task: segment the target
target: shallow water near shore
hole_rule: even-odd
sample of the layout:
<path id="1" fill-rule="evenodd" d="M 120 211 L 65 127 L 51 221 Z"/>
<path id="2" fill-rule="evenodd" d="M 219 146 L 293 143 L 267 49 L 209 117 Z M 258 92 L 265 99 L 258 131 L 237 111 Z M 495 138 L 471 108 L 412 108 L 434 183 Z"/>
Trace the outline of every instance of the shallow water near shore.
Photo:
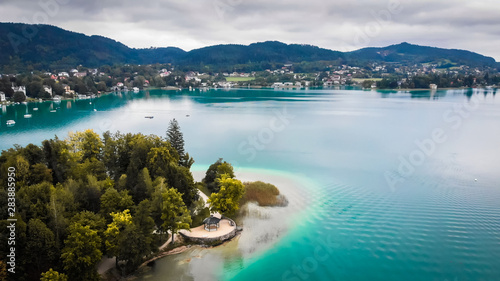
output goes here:
<path id="1" fill-rule="evenodd" d="M 0 149 L 10 148 L 15 142 L 24 145 L 57 136 L 64 138 L 68 132 L 90 128 L 101 134 L 106 130 L 137 133 L 165 135 L 169 119 L 175 118 L 179 121 L 186 143 L 186 149 L 195 160 L 194 172 L 200 179 L 200 173 L 220 157 L 232 163 L 243 179 L 250 172 L 252 180 L 268 180 L 283 191 L 296 190 L 296 196 L 290 196 L 296 207 L 293 212 L 278 213 L 278 209 L 249 218 L 242 234 L 238 239 L 214 249 L 193 248 L 181 254 L 158 260 L 153 269 L 139 276 L 138 280 L 346 280 L 500 280 L 500 238 L 500 103 L 494 91 L 480 89 L 407 92 L 338 90 L 302 90 L 298 91 L 242 90 L 187 92 L 148 91 L 137 94 L 112 94 L 93 100 L 38 104 L 39 111 L 32 111 L 33 104 L 4 107 L 0 119 Z M 16 120 L 15 127 L 6 127 L 5 120 Z M 266 222 L 271 222 L 273 231 L 266 232 Z M 30 119 L 23 119 L 26 110 L 34 116 Z"/>
<path id="2" fill-rule="evenodd" d="M 220 280 L 225 279 L 225 274 L 238 272 L 253 258 L 257 257 L 263 252 L 270 249 L 294 226 L 293 219 L 298 219 L 303 215 L 308 205 L 307 195 L 304 191 L 306 186 L 300 186 L 305 182 L 290 174 L 254 169 L 239 169 L 236 173 L 237 178 L 243 181 L 254 181 L 258 180 L 270 182 L 280 187 L 280 192 L 290 201 L 286 207 L 260 207 L 254 204 L 249 204 L 244 207 L 246 214 L 241 225 L 244 230 L 236 237 L 220 246 L 209 248 L 203 248 L 199 246 L 195 246 L 184 252 L 157 260 L 152 268 L 142 268 L 134 280 Z M 196 180 L 200 181 L 204 175 L 205 167 L 194 166 L 192 171 Z"/>

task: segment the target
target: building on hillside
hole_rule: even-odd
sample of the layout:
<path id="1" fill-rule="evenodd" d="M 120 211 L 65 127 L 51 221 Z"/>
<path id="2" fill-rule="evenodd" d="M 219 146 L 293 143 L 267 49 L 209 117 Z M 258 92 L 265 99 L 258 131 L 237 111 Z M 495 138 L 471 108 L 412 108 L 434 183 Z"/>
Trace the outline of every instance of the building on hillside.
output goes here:
<path id="1" fill-rule="evenodd" d="M 64 96 L 69 97 L 75 97 L 75 91 L 73 90 L 71 90 L 70 86 L 66 84 L 62 84 L 62 86 L 64 90 L 65 91 Z"/>
<path id="2" fill-rule="evenodd" d="M 5 102 L 6 100 L 6 96 L 4 92 L 0 91 L 0 102 Z"/>
<path id="3" fill-rule="evenodd" d="M 13 82 L 12 84 L 12 88 L 14 92 L 23 92 L 26 97 L 26 87 L 24 86 L 15 86 Z"/>
<path id="4" fill-rule="evenodd" d="M 87 73 L 85 72 L 76 72 L 78 73 L 74 73 L 74 77 L 76 77 L 81 78 L 87 76 Z"/>
<path id="5" fill-rule="evenodd" d="M 45 85 L 43 87 L 46 92 L 48 92 L 52 97 L 53 93 L 53 90 L 51 86 Z"/>

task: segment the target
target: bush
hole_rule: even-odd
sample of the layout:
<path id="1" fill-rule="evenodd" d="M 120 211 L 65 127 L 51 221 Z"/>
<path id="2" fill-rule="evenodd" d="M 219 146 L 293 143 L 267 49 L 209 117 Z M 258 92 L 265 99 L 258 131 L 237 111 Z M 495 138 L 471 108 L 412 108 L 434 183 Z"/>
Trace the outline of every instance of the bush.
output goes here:
<path id="1" fill-rule="evenodd" d="M 255 182 L 250 182 L 244 183 L 245 187 L 245 193 L 242 199 L 241 204 L 242 205 L 248 202 L 255 202 L 259 204 L 259 206 L 281 206 L 286 205 L 287 201 L 280 193 L 277 187 L 271 184 L 259 181 Z"/>
<path id="2" fill-rule="evenodd" d="M 26 97 L 24 93 L 19 91 L 18 91 L 14 93 L 13 97 L 13 101 L 16 102 L 22 102 L 26 100 Z"/>

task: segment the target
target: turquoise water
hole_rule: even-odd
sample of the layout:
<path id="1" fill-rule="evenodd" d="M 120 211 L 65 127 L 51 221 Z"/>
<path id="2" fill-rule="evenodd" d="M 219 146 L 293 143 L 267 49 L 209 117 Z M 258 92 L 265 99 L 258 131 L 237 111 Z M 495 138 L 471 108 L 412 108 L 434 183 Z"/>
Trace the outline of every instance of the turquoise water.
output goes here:
<path id="1" fill-rule="evenodd" d="M 500 121 L 500 102 L 493 91 L 467 90 L 404 93 L 345 90 L 310 90 L 304 91 L 244 90 L 193 92 L 167 92 L 158 90 L 133 94 L 109 95 L 93 100 L 63 101 L 59 104 L 48 103 L 9 106 L 1 109 L 0 149 L 6 149 L 17 143 L 24 145 L 57 135 L 64 138 L 68 132 L 90 128 L 99 133 L 109 130 L 114 131 L 164 135 L 170 119 L 177 118 L 184 133 L 187 151 L 194 157 L 197 165 L 206 166 L 221 157 L 241 168 L 257 168 L 289 174 L 311 183 L 302 185 L 311 201 L 310 205 L 270 249 L 247 255 L 227 255 L 206 265 L 206 271 L 187 271 L 185 280 L 346 280 L 500 280 Z M 142 280 L 163 280 L 164 276 L 154 271 Z M 171 257 L 156 265 L 172 266 L 175 262 Z M 12 119 L 16 121 L 16 126 L 7 127 L 5 121 Z M 23 119 L 26 110 L 34 116 L 30 119 Z M 155 119 L 145 119 L 150 114 Z"/>

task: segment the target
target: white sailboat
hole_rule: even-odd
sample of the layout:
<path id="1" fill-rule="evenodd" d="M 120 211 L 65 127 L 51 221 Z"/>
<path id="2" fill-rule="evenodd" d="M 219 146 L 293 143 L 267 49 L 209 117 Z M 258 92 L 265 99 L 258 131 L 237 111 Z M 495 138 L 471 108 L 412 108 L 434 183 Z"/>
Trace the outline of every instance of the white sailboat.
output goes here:
<path id="1" fill-rule="evenodd" d="M 26 115 L 25 113 L 24 118 L 31 118 L 32 116 L 32 114 L 29 114 L 28 110 L 28 106 L 26 106 Z"/>

